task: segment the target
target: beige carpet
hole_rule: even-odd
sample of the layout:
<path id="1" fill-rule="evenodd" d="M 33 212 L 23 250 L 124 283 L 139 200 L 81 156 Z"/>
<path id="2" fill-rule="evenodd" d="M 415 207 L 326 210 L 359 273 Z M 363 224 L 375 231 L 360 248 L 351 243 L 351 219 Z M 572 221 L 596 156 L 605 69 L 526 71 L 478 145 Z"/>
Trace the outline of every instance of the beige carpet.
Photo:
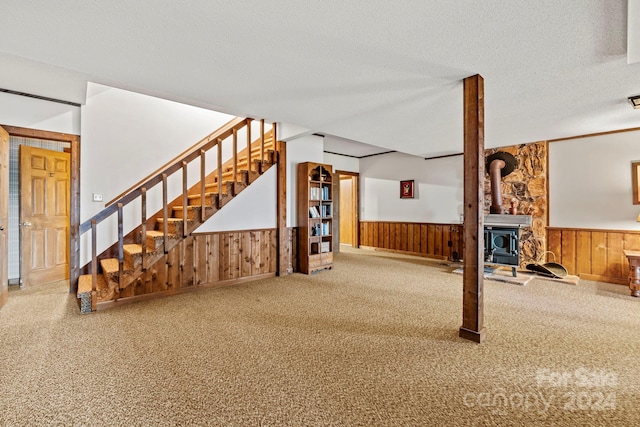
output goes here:
<path id="1" fill-rule="evenodd" d="M 640 299 L 631 298 L 624 287 L 584 281 L 575 286 L 535 278 L 526 287 L 485 280 L 486 342 L 479 345 L 457 338 L 461 317 L 461 277 L 441 262 L 378 252 L 352 250 L 336 255 L 335 269 L 310 276 L 294 275 L 130 305 L 94 314 L 80 316 L 76 303 L 64 287 L 10 292 L 9 302 L 0 312 L 0 426 L 53 425 L 175 426 L 182 425 L 251 426 L 359 425 L 364 426 L 532 425 L 576 426 L 609 425 L 640 425 Z"/>

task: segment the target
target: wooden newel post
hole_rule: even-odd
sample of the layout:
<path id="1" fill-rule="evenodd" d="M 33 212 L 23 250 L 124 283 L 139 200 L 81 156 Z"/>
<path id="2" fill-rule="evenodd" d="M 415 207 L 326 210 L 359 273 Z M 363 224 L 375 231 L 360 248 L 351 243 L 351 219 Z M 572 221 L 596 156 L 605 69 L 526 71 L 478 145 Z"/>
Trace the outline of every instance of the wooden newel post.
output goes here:
<path id="1" fill-rule="evenodd" d="M 464 263 L 463 286 L 463 322 L 459 332 L 460 337 L 480 343 L 484 339 L 483 284 L 484 262 L 484 168 L 484 90 L 483 79 L 479 74 L 464 79 L 464 209 L 464 252 L 463 257 Z"/>

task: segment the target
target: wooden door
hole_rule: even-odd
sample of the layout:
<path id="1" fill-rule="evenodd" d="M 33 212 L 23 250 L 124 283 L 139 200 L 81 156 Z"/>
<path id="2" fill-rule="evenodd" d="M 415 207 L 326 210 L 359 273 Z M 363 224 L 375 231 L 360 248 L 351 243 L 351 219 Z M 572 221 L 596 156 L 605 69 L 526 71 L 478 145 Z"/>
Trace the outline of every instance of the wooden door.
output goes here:
<path id="1" fill-rule="evenodd" d="M 0 308 L 4 305 L 8 298 L 8 239 L 7 235 L 8 231 L 8 211 L 9 189 L 8 181 L 9 179 L 9 134 L 0 126 Z"/>
<path id="2" fill-rule="evenodd" d="M 353 191 L 352 176 L 340 176 L 340 198 L 339 202 L 340 210 L 340 218 L 339 222 L 340 232 L 340 243 L 352 245 L 353 243 Z"/>
<path id="3" fill-rule="evenodd" d="M 49 283 L 69 278 L 69 243 L 70 179 L 70 155 L 66 153 L 25 146 L 20 146 L 20 214 L 22 279 L 24 287 Z"/>

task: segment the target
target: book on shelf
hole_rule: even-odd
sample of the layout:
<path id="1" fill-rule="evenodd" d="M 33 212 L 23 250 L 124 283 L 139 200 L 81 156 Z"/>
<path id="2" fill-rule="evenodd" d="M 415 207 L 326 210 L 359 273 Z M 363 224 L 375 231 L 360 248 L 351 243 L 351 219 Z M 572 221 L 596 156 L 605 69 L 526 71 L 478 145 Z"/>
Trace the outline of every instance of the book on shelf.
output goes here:
<path id="1" fill-rule="evenodd" d="M 310 206 L 309 208 L 309 212 L 310 218 L 319 218 L 320 216 L 320 214 L 316 206 Z"/>
<path id="2" fill-rule="evenodd" d="M 310 190 L 310 199 L 313 200 L 320 200 L 321 198 L 321 189 L 317 187 L 311 187 Z"/>
<path id="3" fill-rule="evenodd" d="M 322 205 L 321 209 L 322 211 L 322 217 L 331 217 L 331 205 Z"/>
<path id="4" fill-rule="evenodd" d="M 322 200 L 330 200 L 330 191 L 329 193 L 330 187 L 328 186 L 323 186 L 322 188 L 322 192 L 321 197 L 322 195 Z"/>
<path id="5" fill-rule="evenodd" d="M 321 231 L 322 229 L 322 235 L 329 235 L 330 233 L 330 224 L 327 220 L 327 222 L 324 222 L 320 225 L 322 226 Z"/>

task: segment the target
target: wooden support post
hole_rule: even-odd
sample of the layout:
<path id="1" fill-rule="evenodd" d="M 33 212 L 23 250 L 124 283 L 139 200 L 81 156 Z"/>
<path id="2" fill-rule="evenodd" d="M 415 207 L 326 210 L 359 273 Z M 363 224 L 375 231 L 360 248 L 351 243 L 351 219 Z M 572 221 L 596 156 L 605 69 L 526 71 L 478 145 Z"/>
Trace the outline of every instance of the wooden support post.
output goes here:
<path id="1" fill-rule="evenodd" d="M 251 142 L 252 144 L 251 137 L 251 129 L 252 121 L 251 119 L 247 119 L 247 123 L 246 127 L 247 131 L 247 159 L 248 171 L 251 172 L 252 170 L 252 163 Z"/>
<path id="2" fill-rule="evenodd" d="M 182 234 L 185 238 L 188 234 L 188 188 L 188 166 L 187 162 L 183 161 L 182 164 L 182 169 L 183 173 L 182 180 L 182 193 L 183 215 L 183 227 Z"/>
<path id="3" fill-rule="evenodd" d="M 124 243 L 123 226 L 123 206 L 122 202 L 117 204 L 118 220 L 118 254 L 119 274 L 118 278 L 119 284 L 119 288 L 122 289 L 124 288 L 124 258 L 123 247 Z"/>
<path id="4" fill-rule="evenodd" d="M 287 182 L 286 169 L 286 142 L 275 140 L 276 155 L 277 163 L 277 237 L 278 241 L 276 253 L 277 253 L 277 276 L 285 276 L 290 273 L 292 251 L 290 239 L 287 230 L 286 213 L 286 186 Z M 276 138 L 275 127 L 273 128 L 273 137 Z"/>
<path id="5" fill-rule="evenodd" d="M 261 168 L 260 173 L 262 173 L 263 169 L 262 165 L 264 162 L 264 123 L 265 125 L 264 119 L 261 119 L 260 122 L 260 152 Z M 275 139 L 274 141 L 274 146 L 275 144 Z"/>
<path id="6" fill-rule="evenodd" d="M 97 273 L 98 269 L 97 252 L 97 222 L 94 218 L 91 222 L 91 237 L 92 259 L 91 263 L 92 283 L 91 301 L 92 311 L 96 311 L 97 307 Z"/>
<path id="7" fill-rule="evenodd" d="M 146 193 L 146 188 L 142 187 L 141 190 L 141 266 L 143 271 L 145 271 L 147 266 L 146 260 L 147 248 L 147 215 L 146 210 L 147 206 Z"/>
<path id="8" fill-rule="evenodd" d="M 217 145 L 217 172 L 218 194 L 218 208 L 219 210 L 222 206 L 222 150 L 222 140 L 218 138 Z"/>
<path id="9" fill-rule="evenodd" d="M 200 222 L 204 223 L 206 219 L 206 200 L 205 196 L 206 186 L 206 161 L 205 163 L 206 154 L 205 150 L 201 150 L 200 153 L 200 187 L 201 212 Z"/>
<path id="10" fill-rule="evenodd" d="M 237 162 L 237 130 L 233 128 L 233 172 L 234 192 L 234 196 L 236 190 L 235 186 L 237 185 L 237 167 L 238 169 Z"/>
<path id="11" fill-rule="evenodd" d="M 483 79 L 480 74 L 464 79 L 464 209 L 464 239 L 463 308 L 463 323 L 459 331 L 460 337 L 479 343 L 483 341 L 485 334 L 484 326 L 483 297 L 484 249 L 484 155 L 484 90 Z"/>
<path id="12" fill-rule="evenodd" d="M 164 253 L 167 254 L 168 252 L 168 247 L 169 243 L 168 238 L 168 209 L 167 178 L 167 174 L 162 174 L 162 186 L 163 208 L 163 237 Z"/>
<path id="13" fill-rule="evenodd" d="M 80 231 L 79 233 L 80 224 L 80 137 L 74 136 L 71 140 L 71 151 L 70 155 L 71 159 L 70 178 L 71 182 L 70 217 L 70 238 L 69 265 L 70 271 L 69 292 L 73 294 L 77 293 L 78 282 L 80 274 Z"/>

